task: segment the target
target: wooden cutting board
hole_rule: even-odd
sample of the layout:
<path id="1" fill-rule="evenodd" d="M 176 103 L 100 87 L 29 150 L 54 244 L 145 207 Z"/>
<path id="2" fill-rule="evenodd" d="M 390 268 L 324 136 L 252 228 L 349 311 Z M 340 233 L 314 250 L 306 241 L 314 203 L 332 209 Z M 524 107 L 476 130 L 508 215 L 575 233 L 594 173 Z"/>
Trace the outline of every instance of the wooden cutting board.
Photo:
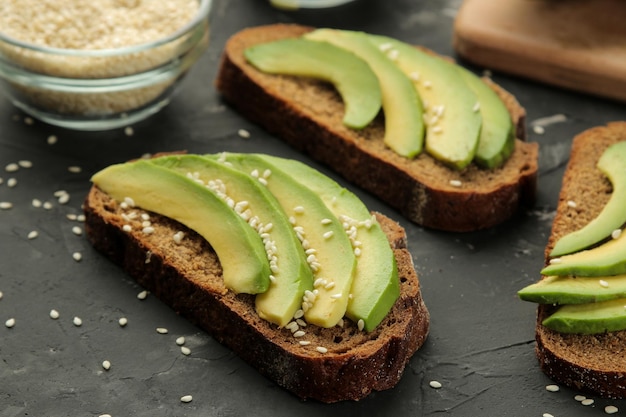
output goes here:
<path id="1" fill-rule="evenodd" d="M 465 0 L 460 8 L 455 21 L 453 42 L 455 51 L 463 58 L 483 67 L 533 79 L 558 86 L 619 100 L 626 101 L 626 0 Z"/>

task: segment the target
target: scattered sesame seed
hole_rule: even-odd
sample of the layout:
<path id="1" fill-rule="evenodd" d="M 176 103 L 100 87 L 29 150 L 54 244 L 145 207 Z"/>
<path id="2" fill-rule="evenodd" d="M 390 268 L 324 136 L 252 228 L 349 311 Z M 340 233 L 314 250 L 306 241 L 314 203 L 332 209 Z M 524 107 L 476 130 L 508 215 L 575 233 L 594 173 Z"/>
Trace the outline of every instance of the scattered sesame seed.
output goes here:
<path id="1" fill-rule="evenodd" d="M 14 205 L 10 202 L 5 201 L 1 201 L 0 204 L 0 209 L 5 210 L 11 209 L 13 206 Z"/>
<path id="2" fill-rule="evenodd" d="M 168 329 L 159 327 L 160 328 L 156 328 L 157 333 L 162 334 L 166 334 L 168 333 Z"/>
<path id="3" fill-rule="evenodd" d="M 122 230 L 126 232 L 131 232 L 132 230 L 132 226 L 128 224 L 124 224 L 126 225 L 123 225 Z"/>
<path id="4" fill-rule="evenodd" d="M 187 403 L 191 402 L 193 398 L 192 397 L 191 395 L 184 395 L 186 396 L 182 396 L 180 400 L 181 400 L 181 402 Z"/>
<path id="5" fill-rule="evenodd" d="M 582 405 L 587 406 L 591 405 L 595 402 L 593 401 L 595 400 L 591 399 L 588 398 L 581 401 L 581 403 Z"/>
<path id="6" fill-rule="evenodd" d="M 303 331 L 301 330 L 299 330 L 295 332 L 294 331 L 293 336 L 297 338 L 299 337 L 303 337 L 306 333 Z"/>
<path id="7" fill-rule="evenodd" d="M 342 293 L 335 293 L 337 294 L 333 294 L 329 297 L 332 299 L 338 299 L 342 297 Z"/>
<path id="8" fill-rule="evenodd" d="M 299 311 L 298 309 L 294 315 L 294 318 L 299 319 L 297 318 L 301 318 L 305 315 L 304 314 L 303 310 L 299 309 Z"/>
<path id="9" fill-rule="evenodd" d="M 7 186 L 11 188 L 15 187 L 17 184 L 17 179 L 15 178 L 9 178 L 7 181 Z"/>
<path id="10" fill-rule="evenodd" d="M 42 207 L 47 210 L 49 210 L 53 208 L 52 202 L 51 204 L 49 201 L 47 201 L 43 203 Z"/>
<path id="11" fill-rule="evenodd" d="M 618 412 L 619 411 L 617 407 L 616 406 L 608 405 L 610 406 L 606 406 L 604 410 L 606 414 L 614 414 Z"/>
<path id="12" fill-rule="evenodd" d="M 551 259 L 549 263 L 552 264 L 559 264 L 563 261 L 559 258 L 554 258 L 552 259 Z"/>
<path id="13" fill-rule="evenodd" d="M 58 203 L 61 204 L 67 204 L 70 200 L 70 195 L 66 193 L 61 195 L 58 198 Z"/>
<path id="14" fill-rule="evenodd" d="M 430 81 L 426 80 L 423 83 L 424 87 L 426 88 L 430 88 L 432 85 L 432 83 Z"/>
<path id="15" fill-rule="evenodd" d="M 571 208 L 575 208 L 577 207 L 577 203 L 575 201 L 571 200 L 570 200 L 568 201 L 567 202 L 567 206 Z"/>
<path id="16" fill-rule="evenodd" d="M 82 172 L 82 168 L 78 166 L 69 166 L 68 169 L 69 172 L 72 173 L 78 173 Z"/>
<path id="17" fill-rule="evenodd" d="M 131 127 L 129 126 L 124 129 L 125 136 L 132 136 L 134 133 L 134 129 Z"/>
<path id="18" fill-rule="evenodd" d="M 185 337 L 183 336 L 176 338 L 176 344 L 180 346 L 184 345 L 185 343 Z"/>
<path id="19" fill-rule="evenodd" d="M 145 234 L 151 234 L 155 232 L 155 231 L 154 227 L 150 226 L 149 226 L 142 228 L 142 232 Z"/>
<path id="20" fill-rule="evenodd" d="M 303 206 L 295 206 L 293 210 L 296 214 L 300 214 L 304 213 L 305 210 Z"/>
<path id="21" fill-rule="evenodd" d="M 41 200 L 34 198 L 31 203 L 33 207 L 38 208 L 42 206 L 42 204 Z"/>
<path id="22" fill-rule="evenodd" d="M 390 50 L 389 50 L 387 54 L 388 58 L 392 60 L 393 61 L 397 60 L 399 56 L 399 51 L 394 49 Z"/>
<path id="23" fill-rule="evenodd" d="M 79 214 L 78 216 L 77 214 L 76 221 L 80 222 L 84 222 L 86 218 L 84 214 Z"/>
<path id="24" fill-rule="evenodd" d="M 475 112 L 478 112 L 480 109 L 480 102 L 477 101 L 474 105 L 472 109 L 474 113 Z"/>
<path id="25" fill-rule="evenodd" d="M 58 319 L 60 315 L 58 311 L 54 309 L 52 309 L 49 314 L 50 318 L 53 319 Z"/>
<path id="26" fill-rule="evenodd" d="M 533 128 L 533 132 L 536 134 L 541 135 L 545 133 L 545 128 L 542 126 L 538 125 L 534 125 Z"/>
<path id="27" fill-rule="evenodd" d="M 328 231 L 323 234 L 324 239 L 328 239 L 332 237 L 334 234 L 334 232 L 332 231 Z"/>
<path id="28" fill-rule="evenodd" d="M 127 318 L 123 317 L 118 320 L 119 327 L 125 327 L 128 323 L 128 322 Z"/>
<path id="29" fill-rule="evenodd" d="M 419 81 L 420 75 L 418 72 L 412 72 L 409 74 L 409 78 L 413 81 L 415 82 Z"/>
<path id="30" fill-rule="evenodd" d="M 615 229 L 611 234 L 612 239 L 617 239 L 621 236 L 622 230 L 620 229 Z"/>
<path id="31" fill-rule="evenodd" d="M 4 292 L 0 291 L 0 299 L 4 298 L 3 297 L 3 293 Z"/>
<path id="32" fill-rule="evenodd" d="M 34 123 L 34 122 L 33 118 L 29 117 L 25 117 L 24 119 L 24 123 L 27 125 L 33 125 Z"/>
<path id="33" fill-rule="evenodd" d="M 103 414 L 98 417 L 113 417 L 109 414 Z"/>
<path id="34" fill-rule="evenodd" d="M 442 386 L 443 385 L 439 382 L 435 380 L 429 382 L 430 387 L 437 389 L 441 388 Z"/>
<path id="35" fill-rule="evenodd" d="M 82 254 L 79 252 L 74 252 L 72 255 L 72 257 L 74 260 L 78 262 L 82 260 Z"/>
<path id="36" fill-rule="evenodd" d="M 548 413 L 544 413 L 543 412 L 542 417 L 554 417 L 552 414 Z"/>
<path id="37" fill-rule="evenodd" d="M 137 298 L 141 300 L 147 299 L 146 298 L 147 296 L 149 291 L 145 290 L 137 294 Z"/>
<path id="38" fill-rule="evenodd" d="M 430 131 L 434 133 L 441 133 L 443 130 L 441 126 L 434 126 Z"/>
<path id="39" fill-rule="evenodd" d="M 449 181 L 449 183 L 450 185 L 456 187 L 460 187 L 462 186 L 462 182 L 459 180 L 453 180 L 455 179 Z"/>
<path id="40" fill-rule="evenodd" d="M 298 342 L 301 346 L 307 346 L 311 344 L 311 342 L 310 341 L 302 340 Z"/>
<path id="41" fill-rule="evenodd" d="M 32 230 L 34 231 L 29 232 L 27 236 L 27 238 L 31 240 L 37 238 L 38 236 L 38 232 L 36 230 Z"/>
<path id="42" fill-rule="evenodd" d="M 80 227 L 76 226 L 75 225 L 72 229 L 72 231 L 75 235 L 79 236 L 82 235 L 82 229 Z"/>
<path id="43" fill-rule="evenodd" d="M 58 139 L 58 137 L 54 135 L 49 135 L 47 139 L 47 144 L 52 145 L 57 143 Z"/>
<path id="44" fill-rule="evenodd" d="M 599 285 L 605 288 L 608 288 L 609 287 L 609 283 L 605 280 L 601 280 L 603 279 L 599 280 Z"/>
<path id="45" fill-rule="evenodd" d="M 66 216 L 67 219 L 71 221 L 73 221 L 77 220 L 77 215 L 72 213 L 68 213 Z"/>
<path id="46" fill-rule="evenodd" d="M 19 162 L 18 160 L 18 165 L 23 168 L 31 168 L 33 165 L 31 161 L 29 160 L 20 160 Z"/>
<path id="47" fill-rule="evenodd" d="M 181 346 L 180 350 L 183 355 L 188 356 L 191 354 L 191 349 L 185 346 Z"/>
<path id="48" fill-rule="evenodd" d="M 11 318 L 5 321 L 5 325 L 7 328 L 11 328 L 15 326 L 16 320 L 13 318 Z"/>
<path id="49" fill-rule="evenodd" d="M 575 400 L 580 402 L 586 399 L 586 397 L 582 395 L 576 395 L 574 398 Z"/>
<path id="50" fill-rule="evenodd" d="M 80 327 L 82 324 L 82 319 L 76 316 L 73 319 L 73 323 L 76 327 Z"/>
<path id="51" fill-rule="evenodd" d="M 319 353 L 327 353 L 328 351 L 328 349 L 322 346 L 317 346 L 316 349 Z"/>
<path id="52" fill-rule="evenodd" d="M 15 172 L 19 170 L 19 165 L 16 163 L 9 163 L 9 164 L 5 166 L 5 171 L 8 172 Z"/>
<path id="53" fill-rule="evenodd" d="M 240 136 L 242 138 L 250 138 L 250 132 L 244 129 L 239 129 L 238 132 L 238 136 Z"/>
<path id="54" fill-rule="evenodd" d="M 365 326 L 365 323 L 363 319 L 359 319 L 357 323 L 357 326 L 360 332 L 361 331 L 364 329 Z"/>
<path id="55" fill-rule="evenodd" d="M 558 385 L 552 384 L 553 385 L 548 385 L 545 387 L 547 391 L 552 392 L 558 392 L 560 388 Z"/>
<path id="56" fill-rule="evenodd" d="M 102 363 L 103 370 L 104 369 L 108 371 L 111 367 L 111 365 L 110 361 L 106 360 L 105 359 Z"/>

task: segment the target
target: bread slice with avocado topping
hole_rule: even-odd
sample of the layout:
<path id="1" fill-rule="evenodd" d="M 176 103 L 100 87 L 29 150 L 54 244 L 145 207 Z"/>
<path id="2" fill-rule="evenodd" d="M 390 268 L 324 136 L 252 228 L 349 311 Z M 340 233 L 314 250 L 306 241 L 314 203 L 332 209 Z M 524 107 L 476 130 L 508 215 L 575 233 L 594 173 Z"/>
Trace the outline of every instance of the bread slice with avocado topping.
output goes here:
<path id="1" fill-rule="evenodd" d="M 429 314 L 421 295 L 420 284 L 407 248 L 405 231 L 398 223 L 379 213 L 373 213 L 391 248 L 396 262 L 400 293 L 390 311 L 372 331 L 360 330 L 358 324 L 350 320 L 341 320 L 340 325 L 328 328 L 299 324 L 305 335 L 295 333 L 291 325 L 279 326 L 261 318 L 255 308 L 255 295 L 234 292 L 226 288 L 222 274 L 223 270 L 216 253 L 205 238 L 173 219 L 135 207 L 129 210 L 124 201 L 116 200 L 94 184 L 84 203 L 86 235 L 93 246 L 117 264 L 140 284 L 178 313 L 206 331 L 271 380 L 302 398 L 330 403 L 347 400 L 360 400 L 372 392 L 389 389 L 397 384 L 410 358 L 426 339 L 429 329 Z M 150 233 L 145 233 L 141 224 L 149 216 Z"/>
<path id="2" fill-rule="evenodd" d="M 599 334 L 588 334 L 562 333 L 549 329 L 541 323 L 558 308 L 549 304 L 541 304 L 538 308 L 536 328 L 536 352 L 542 370 L 551 378 L 572 388 L 610 398 L 626 398 L 626 330 L 603 332 Z M 596 127 L 581 133 L 573 140 L 570 160 L 565 172 L 556 213 L 545 254 L 547 264 L 551 252 L 558 240 L 569 233 L 578 230 L 597 217 L 612 196 L 611 183 L 596 165 L 601 156 L 608 147 L 618 142 L 626 141 L 626 122 L 614 122 L 604 126 Z"/>
<path id="3" fill-rule="evenodd" d="M 249 47 L 281 39 L 299 37 L 315 29 L 298 25 L 277 24 L 246 29 L 234 35 L 226 44 L 215 85 L 226 102 L 245 117 L 258 124 L 298 150 L 325 164 L 353 183 L 372 193 L 416 223 L 434 229 L 463 232 L 487 228 L 506 221 L 521 209 L 534 203 L 536 186 L 538 145 L 520 140 L 525 138 L 524 122 L 526 113 L 513 96 L 489 80 L 484 80 L 498 95 L 510 112 L 515 128 L 515 148 L 505 163 L 498 168 L 484 169 L 473 163 L 460 170 L 452 168 L 423 152 L 414 158 L 403 157 L 384 144 L 384 116 L 381 114 L 365 128 L 357 130 L 345 126 L 342 121 L 344 106 L 340 96 L 328 83 L 304 77 L 278 75 L 263 73 L 247 62 L 244 52 Z"/>

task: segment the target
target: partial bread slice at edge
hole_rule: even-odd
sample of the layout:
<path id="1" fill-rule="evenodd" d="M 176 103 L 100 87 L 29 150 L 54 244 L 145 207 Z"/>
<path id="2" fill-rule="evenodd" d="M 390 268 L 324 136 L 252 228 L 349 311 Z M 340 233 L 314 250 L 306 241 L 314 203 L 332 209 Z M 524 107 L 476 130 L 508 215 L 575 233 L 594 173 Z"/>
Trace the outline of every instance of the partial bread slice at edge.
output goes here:
<path id="1" fill-rule="evenodd" d="M 372 193 L 417 224 L 440 230 L 463 232 L 488 228 L 503 222 L 515 215 L 521 208 L 531 206 L 535 202 L 538 149 L 538 144 L 518 140 L 512 156 L 503 167 L 493 170 L 480 169 L 473 164 L 462 171 L 454 171 L 424 153 L 412 160 L 398 155 L 384 145 L 384 121 L 381 115 L 370 126 L 358 131 L 347 128 L 342 122 L 343 106 L 341 99 L 332 87 L 322 82 L 306 78 L 263 74 L 246 62 L 243 52 L 249 46 L 278 39 L 300 36 L 313 28 L 297 25 L 276 24 L 245 29 L 230 38 L 225 48 L 215 85 L 226 102 L 245 117 L 261 126 L 296 149 L 327 165 L 349 181 Z M 511 113 L 519 139 L 525 138 L 525 111 L 513 96 L 494 83 L 487 81 L 503 100 Z"/>
<path id="2" fill-rule="evenodd" d="M 539 305 L 538 310 L 536 328 L 536 353 L 542 370 L 552 379 L 570 387 L 609 398 L 626 398 L 626 331 L 612 332 L 596 335 L 561 334 L 542 326 L 542 321 L 554 311 L 554 307 L 547 305 Z M 596 168 L 596 163 L 606 148 L 619 141 L 626 141 L 626 122 L 614 122 L 604 126 L 596 127 L 585 131 L 576 136 L 572 143 L 570 159 L 564 175 L 557 210 L 548 244 L 545 251 L 546 264 L 549 258 L 549 254 L 558 239 L 568 233 L 579 229 L 598 215 L 610 197 L 611 185 L 604 175 Z"/>
<path id="3" fill-rule="evenodd" d="M 401 295 L 390 313 L 376 329 L 369 333 L 358 330 L 355 324 L 346 319 L 343 328 L 322 329 L 311 325 L 302 328 L 306 335 L 296 339 L 288 328 L 279 329 L 256 314 L 252 297 L 244 294 L 236 295 L 224 288 L 218 259 L 208 243 L 192 231 L 170 219 L 151 213 L 149 217 L 156 232 L 148 235 L 141 232 L 141 220 L 136 221 L 131 232 L 124 231 L 123 226 L 130 223 L 121 216 L 123 210 L 118 203 L 94 186 L 90 191 L 84 203 L 86 234 L 92 245 L 118 265 L 144 287 L 178 313 L 206 331 L 271 380 L 302 398 L 308 398 L 330 403 L 345 400 L 360 400 L 373 391 L 388 390 L 398 383 L 410 358 L 426 339 L 428 334 L 430 317 L 421 295 L 420 284 L 407 248 L 405 231 L 399 224 L 381 214 L 375 213 L 393 248 L 398 264 L 401 289 Z M 184 230 L 185 237 L 180 245 L 171 237 L 179 230 Z M 329 350 L 325 354 L 315 350 L 319 345 Z M 311 341 L 309 346 L 300 346 L 302 340 Z"/>

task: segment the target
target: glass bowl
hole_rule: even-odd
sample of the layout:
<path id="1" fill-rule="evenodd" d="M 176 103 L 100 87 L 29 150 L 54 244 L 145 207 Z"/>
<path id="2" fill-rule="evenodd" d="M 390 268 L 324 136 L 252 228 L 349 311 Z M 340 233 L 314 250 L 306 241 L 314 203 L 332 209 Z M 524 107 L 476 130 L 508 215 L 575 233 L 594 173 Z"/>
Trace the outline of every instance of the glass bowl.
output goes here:
<path id="1" fill-rule="evenodd" d="M 13 38 L 0 31 L 0 87 L 14 105 L 36 118 L 51 124 L 78 130 L 105 130 L 125 126 L 148 117 L 166 106 L 181 80 L 206 49 L 209 36 L 209 17 L 212 0 L 198 0 L 198 7 L 194 16 L 181 27 L 170 34 L 155 40 L 111 49 L 71 49 L 43 46 Z"/>

